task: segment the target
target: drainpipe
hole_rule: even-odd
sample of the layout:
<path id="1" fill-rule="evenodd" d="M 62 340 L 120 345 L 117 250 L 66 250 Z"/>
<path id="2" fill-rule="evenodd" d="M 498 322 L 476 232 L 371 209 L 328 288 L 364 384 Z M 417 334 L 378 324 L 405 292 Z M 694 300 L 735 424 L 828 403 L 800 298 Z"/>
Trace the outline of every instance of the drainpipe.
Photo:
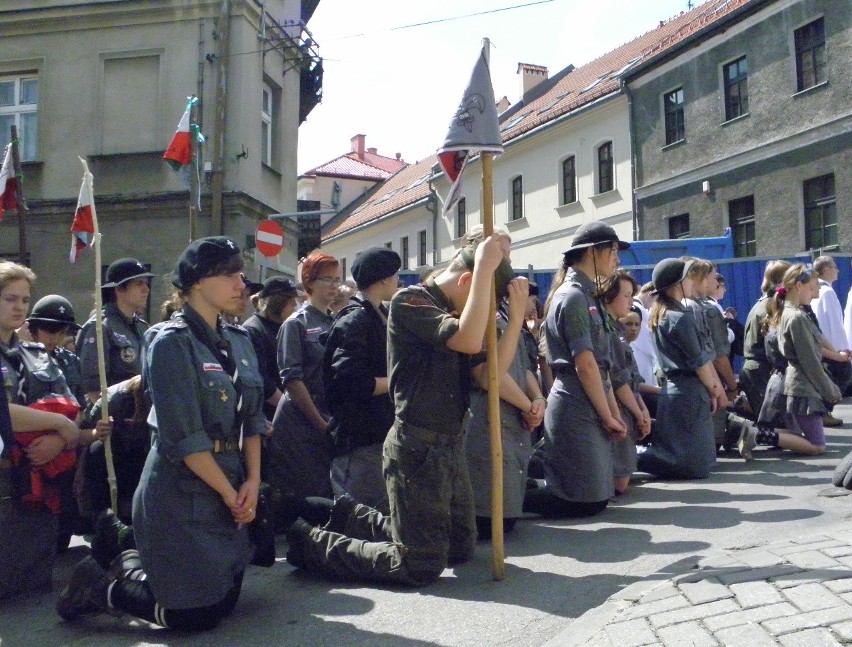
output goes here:
<path id="1" fill-rule="evenodd" d="M 217 35 L 219 44 L 216 61 L 217 70 L 216 81 L 215 115 L 213 145 L 213 159 L 211 183 L 212 198 L 211 231 L 212 235 L 220 235 L 224 234 L 223 219 L 223 208 L 225 145 L 227 90 L 227 79 L 229 62 L 230 0 L 222 0 L 221 10 L 217 26 Z"/>
<path id="2" fill-rule="evenodd" d="M 631 165 L 632 189 L 631 194 L 633 237 L 634 240 L 640 240 L 638 212 L 638 201 L 636 197 L 636 190 L 638 187 L 638 179 L 637 156 L 635 130 L 633 126 L 634 121 L 633 114 L 633 96 L 627 83 L 622 78 L 621 87 L 627 98 L 628 102 L 628 124 L 631 152 Z"/>

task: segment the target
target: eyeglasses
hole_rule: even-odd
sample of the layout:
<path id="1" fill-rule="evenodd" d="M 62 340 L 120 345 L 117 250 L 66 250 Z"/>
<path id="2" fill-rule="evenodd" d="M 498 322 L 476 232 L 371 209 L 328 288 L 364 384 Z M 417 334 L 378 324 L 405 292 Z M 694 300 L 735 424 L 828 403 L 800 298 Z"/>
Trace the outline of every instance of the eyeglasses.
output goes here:
<path id="1" fill-rule="evenodd" d="M 341 280 L 339 278 L 329 277 L 322 277 L 314 279 L 314 283 L 321 283 L 330 287 L 334 286 L 338 286 L 341 284 Z"/>

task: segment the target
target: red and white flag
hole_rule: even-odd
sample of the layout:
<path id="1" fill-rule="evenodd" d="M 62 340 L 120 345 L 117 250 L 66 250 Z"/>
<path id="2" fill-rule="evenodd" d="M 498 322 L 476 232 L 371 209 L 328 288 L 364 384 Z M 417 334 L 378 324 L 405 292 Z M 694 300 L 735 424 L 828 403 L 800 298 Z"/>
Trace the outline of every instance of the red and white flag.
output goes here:
<path id="1" fill-rule="evenodd" d="M 192 149 L 190 135 L 190 117 L 192 105 L 198 99 L 191 98 L 179 123 L 176 131 L 163 157 L 175 171 L 190 164 L 192 157 Z"/>
<path id="2" fill-rule="evenodd" d="M 70 263 L 75 263 L 83 249 L 92 244 L 95 231 L 92 211 L 93 199 L 90 185 L 84 177 L 81 187 L 76 210 L 71 228 L 72 235 L 70 255 Z"/>
<path id="3" fill-rule="evenodd" d="M 0 221 L 5 210 L 12 210 L 18 207 L 18 180 L 15 174 L 14 166 L 12 158 L 12 143 L 6 145 L 2 166 L 0 169 Z"/>
<path id="4" fill-rule="evenodd" d="M 444 216 L 450 211 L 461 196 L 461 180 L 465 166 L 473 155 L 483 152 L 503 153 L 503 149 L 498 116 L 491 82 L 486 45 L 485 44 L 473 69 L 470 80 L 457 110 L 452 119 L 444 143 L 438 152 L 438 158 L 446 176 L 450 180 L 452 187 L 444 203 Z"/>

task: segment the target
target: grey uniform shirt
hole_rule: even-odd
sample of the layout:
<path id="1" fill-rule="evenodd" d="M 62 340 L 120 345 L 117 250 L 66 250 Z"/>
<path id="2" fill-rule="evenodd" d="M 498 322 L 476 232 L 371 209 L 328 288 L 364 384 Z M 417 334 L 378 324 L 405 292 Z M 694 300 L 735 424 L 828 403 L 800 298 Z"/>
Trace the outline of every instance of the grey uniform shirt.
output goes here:
<path id="1" fill-rule="evenodd" d="M 285 387 L 290 380 L 301 380 L 305 385 L 317 409 L 322 412 L 326 412 L 322 364 L 324 352 L 324 344 L 319 337 L 331 327 L 334 318 L 306 302 L 279 327 L 277 342 L 277 359 L 281 384 Z"/>
<path id="2" fill-rule="evenodd" d="M 780 351 L 789 362 L 785 376 L 784 394 L 788 396 L 819 398 L 829 402 L 839 400 L 840 393 L 821 363 L 821 350 L 820 346 L 821 334 L 811 319 L 800 307 L 788 302 L 784 304 L 778 335 Z"/>
<path id="3" fill-rule="evenodd" d="M 107 386 L 123 381 L 141 373 L 142 352 L 144 347 L 143 336 L 148 327 L 147 323 L 136 315 L 129 319 L 122 314 L 115 303 L 107 303 L 103 309 L 104 356 Z M 86 323 L 78 334 L 76 346 L 81 365 L 84 391 L 87 393 L 100 390 L 96 336 L 96 323 L 93 315 Z"/>

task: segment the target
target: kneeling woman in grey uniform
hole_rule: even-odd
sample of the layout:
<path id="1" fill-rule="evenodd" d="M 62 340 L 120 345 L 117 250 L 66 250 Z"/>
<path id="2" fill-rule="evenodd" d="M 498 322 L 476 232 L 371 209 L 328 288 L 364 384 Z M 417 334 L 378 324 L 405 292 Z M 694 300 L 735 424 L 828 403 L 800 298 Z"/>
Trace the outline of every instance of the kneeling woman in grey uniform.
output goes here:
<path id="1" fill-rule="evenodd" d="M 716 445 L 711 414 L 727 405 L 726 395 L 712 363 L 713 353 L 702 346 L 693 312 L 681 303 L 683 299 L 691 294 L 691 280 L 687 275 L 691 264 L 680 259 L 671 258 L 660 261 L 653 270 L 655 301 L 650 311 L 649 326 L 657 353 L 659 366 L 666 376 L 666 384 L 659 397 L 653 444 L 638 455 L 638 470 L 662 477 L 677 478 L 706 478 L 716 463 Z"/>
<path id="2" fill-rule="evenodd" d="M 540 452 L 547 487 L 527 490 L 523 510 L 551 517 L 579 517 L 593 515 L 603 510 L 614 493 L 612 441 L 625 438 L 627 432 L 610 385 L 608 376 L 612 363 L 608 320 L 598 296 L 600 284 L 614 274 L 619 264 L 618 251 L 628 248 L 628 244 L 620 241 L 612 227 L 593 221 L 578 228 L 555 279 L 545 310 L 546 359 L 554 374 L 554 384 L 548 398 L 545 416 L 545 434 Z"/>
<path id="3" fill-rule="evenodd" d="M 239 596 L 244 571 L 254 552 L 246 527 L 255 517 L 260 477 L 260 434 L 264 429 L 262 381 L 251 341 L 243 329 L 222 323 L 219 313 L 233 308 L 240 299 L 243 284 L 240 274 L 243 264 L 237 244 L 227 237 L 212 237 L 194 241 L 179 258 L 173 281 L 186 305 L 156 331 L 148 344 L 143 375 L 153 402 L 148 420 L 154 438 L 133 503 L 133 530 L 138 550 L 111 556 L 103 547 L 77 565 L 57 604 L 58 613 L 68 621 L 84 614 L 116 609 L 161 626 L 189 630 L 210 629 L 233 610 Z"/>

